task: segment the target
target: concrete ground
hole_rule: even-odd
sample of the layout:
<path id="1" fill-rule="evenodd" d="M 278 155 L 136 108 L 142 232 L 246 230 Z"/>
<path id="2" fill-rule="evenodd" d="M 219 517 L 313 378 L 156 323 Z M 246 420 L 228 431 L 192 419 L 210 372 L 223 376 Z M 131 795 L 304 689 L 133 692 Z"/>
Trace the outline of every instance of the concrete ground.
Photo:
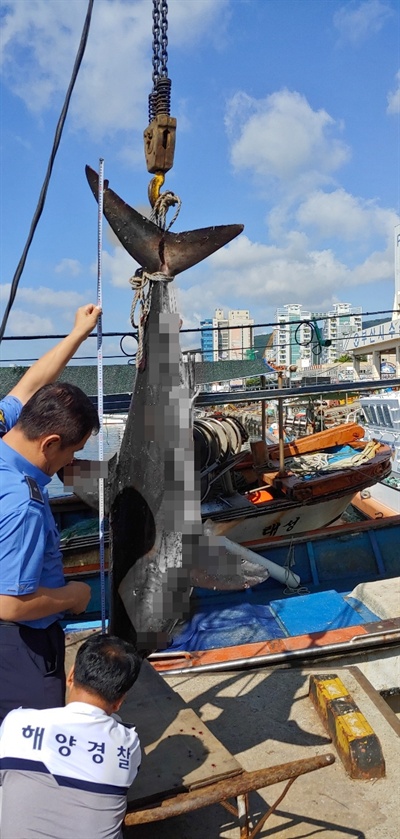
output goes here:
<path id="1" fill-rule="evenodd" d="M 338 756 L 334 765 L 298 778 L 278 807 L 257 835 L 261 839 L 280 837 L 295 839 L 319 836 L 329 839 L 397 839 L 400 835 L 400 722 L 357 669 L 332 667 L 284 669 L 258 669 L 253 671 L 165 677 L 167 682 L 198 715 L 202 721 L 248 771 L 329 752 L 336 752 L 308 696 L 309 673 L 337 673 L 380 740 L 386 766 L 386 778 L 372 781 L 350 780 Z M 124 839 L 239 839 L 238 823 L 219 805 L 212 806 L 167 821 L 125 829 Z M 285 782 L 250 794 L 250 810 L 256 821 L 284 790 Z M 67 662 L 71 664 L 83 634 L 71 635 L 67 640 Z"/>
<path id="2" fill-rule="evenodd" d="M 269 669 L 237 673 L 167 677 L 167 681 L 210 729 L 235 756 L 247 771 L 328 752 L 336 753 L 308 696 L 309 672 L 329 672 L 326 668 L 287 670 Z M 343 681 L 380 740 L 386 764 L 386 778 L 372 781 L 351 780 L 338 757 L 334 765 L 298 778 L 274 813 L 257 835 L 261 838 L 280 836 L 290 839 L 302 839 L 319 835 L 327 839 L 397 839 L 400 835 L 400 738 L 349 669 L 331 668 Z M 128 839 L 239 839 L 239 830 L 233 818 L 219 804 L 168 821 L 125 830 Z M 251 811 L 256 820 L 281 794 L 285 784 L 278 784 L 250 795 Z"/>

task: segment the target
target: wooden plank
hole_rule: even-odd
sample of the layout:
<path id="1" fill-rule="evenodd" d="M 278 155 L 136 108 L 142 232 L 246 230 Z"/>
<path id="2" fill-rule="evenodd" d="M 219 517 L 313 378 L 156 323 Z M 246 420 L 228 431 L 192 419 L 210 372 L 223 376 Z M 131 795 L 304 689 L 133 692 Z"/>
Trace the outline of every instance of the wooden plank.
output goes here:
<path id="1" fill-rule="evenodd" d="M 147 803 L 168 795 L 197 788 L 241 773 L 242 767 L 224 746 L 211 733 L 199 718 L 167 684 L 148 662 L 144 660 L 139 679 L 133 687 L 121 709 L 120 714 L 124 722 L 135 726 L 140 738 L 143 756 L 141 769 L 128 794 L 129 806 Z"/>

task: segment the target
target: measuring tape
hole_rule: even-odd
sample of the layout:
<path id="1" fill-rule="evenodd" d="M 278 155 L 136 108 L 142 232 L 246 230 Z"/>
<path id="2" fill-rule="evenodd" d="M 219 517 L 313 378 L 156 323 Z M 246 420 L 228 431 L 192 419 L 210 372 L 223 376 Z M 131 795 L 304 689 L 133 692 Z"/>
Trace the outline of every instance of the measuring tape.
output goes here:
<path id="1" fill-rule="evenodd" d="M 101 620 L 102 634 L 106 634 L 106 601 L 105 578 L 105 543 L 104 478 L 99 477 L 99 555 L 100 577 Z M 100 314 L 97 323 L 97 381 L 98 411 L 100 426 L 98 437 L 98 450 L 99 462 L 104 460 L 104 446 L 103 423 L 104 418 L 103 401 L 103 359 L 102 336 L 102 314 Z M 100 158 L 99 163 L 98 192 L 98 250 L 97 273 L 97 305 L 102 308 L 102 248 L 103 214 L 104 166 L 104 159 Z"/>

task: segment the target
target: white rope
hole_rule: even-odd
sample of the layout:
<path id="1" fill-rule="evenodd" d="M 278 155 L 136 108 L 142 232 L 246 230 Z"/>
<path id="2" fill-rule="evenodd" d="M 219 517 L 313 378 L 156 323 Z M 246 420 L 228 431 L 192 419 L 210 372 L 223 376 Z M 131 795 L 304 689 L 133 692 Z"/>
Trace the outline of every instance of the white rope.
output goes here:
<path id="1" fill-rule="evenodd" d="M 295 566 L 295 551 L 294 547 L 293 540 L 291 540 L 289 549 L 288 554 L 283 567 L 285 571 L 285 576 L 286 586 L 282 593 L 285 595 L 290 595 L 294 594 L 301 595 L 310 593 L 307 586 L 299 586 L 297 587 L 291 586 L 289 582 L 291 569 Z"/>
<path id="2" fill-rule="evenodd" d="M 129 280 L 134 292 L 131 309 L 131 325 L 138 330 L 138 347 L 136 355 L 136 366 L 138 370 L 143 361 L 144 347 L 144 331 L 151 304 L 151 295 L 154 282 L 171 282 L 174 278 L 159 271 L 152 274 L 140 267 Z M 180 198 L 172 192 L 162 192 L 158 197 L 151 212 L 150 220 L 166 233 L 178 217 L 182 202 Z M 168 209 L 177 205 L 175 213 L 167 228 L 166 221 Z M 138 302 L 141 307 L 137 326 L 135 322 L 135 313 Z M 171 302 L 176 305 L 175 296 Z M 145 291 L 147 284 L 149 288 Z"/>
<path id="3" fill-rule="evenodd" d="M 150 309 L 153 282 L 171 282 L 174 277 L 161 272 L 150 273 L 141 268 L 128 280 L 134 292 L 130 316 L 132 326 L 138 330 L 138 347 L 136 355 L 136 368 L 139 369 L 142 364 L 144 353 L 144 336 L 145 326 Z M 165 232 L 169 230 L 178 216 L 181 206 L 181 199 L 170 190 L 160 194 L 154 205 L 149 219 Z M 166 228 L 166 216 L 168 211 L 171 206 L 177 206 L 175 214 Z M 141 306 L 137 326 L 135 322 L 135 311 L 138 304 Z M 172 304 L 176 306 L 176 301 L 174 295 L 171 299 Z M 147 284 L 149 288 L 145 291 Z"/>
<path id="4" fill-rule="evenodd" d="M 138 330 L 138 347 L 136 355 L 136 368 L 139 369 L 143 361 L 144 349 L 144 336 L 145 326 L 150 309 L 152 290 L 154 282 L 170 282 L 175 278 L 162 272 L 149 273 L 139 268 L 129 281 L 134 292 L 134 297 L 132 302 L 130 318 L 132 326 Z M 138 304 L 140 305 L 140 310 L 137 325 L 135 322 L 135 311 Z M 144 291 L 148 284 L 147 292 Z"/>
<path id="5" fill-rule="evenodd" d="M 167 191 L 160 194 L 155 203 L 152 209 L 150 219 L 162 229 L 166 232 L 170 229 L 178 217 L 181 207 L 181 199 L 171 191 Z M 176 205 L 177 207 L 175 213 L 167 227 L 166 226 L 166 216 L 169 208 Z"/>
<path id="6" fill-rule="evenodd" d="M 377 443 L 371 440 L 361 451 L 356 451 L 354 455 L 331 462 L 332 456 L 327 452 L 318 452 L 314 454 L 295 456 L 297 457 L 285 459 L 285 469 L 299 475 L 312 474 L 316 474 L 327 471 L 338 471 L 347 468 L 356 467 L 362 464 L 366 463 L 374 457 L 377 451 Z"/>

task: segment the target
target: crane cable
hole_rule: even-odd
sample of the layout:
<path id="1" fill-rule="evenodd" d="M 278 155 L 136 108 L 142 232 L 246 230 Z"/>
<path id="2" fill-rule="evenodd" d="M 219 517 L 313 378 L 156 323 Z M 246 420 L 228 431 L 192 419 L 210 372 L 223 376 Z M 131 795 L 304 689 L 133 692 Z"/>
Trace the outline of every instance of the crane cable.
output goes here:
<path id="1" fill-rule="evenodd" d="M 44 207 L 46 197 L 55 159 L 59 146 L 72 94 L 84 55 L 88 38 L 93 8 L 94 0 L 89 0 L 85 19 L 80 41 L 74 64 L 70 81 L 55 132 L 50 158 L 37 205 L 34 213 L 26 243 L 12 281 L 9 298 L 5 310 L 0 328 L 0 344 L 3 338 L 9 315 L 16 296 L 18 286 L 35 232 Z"/>

